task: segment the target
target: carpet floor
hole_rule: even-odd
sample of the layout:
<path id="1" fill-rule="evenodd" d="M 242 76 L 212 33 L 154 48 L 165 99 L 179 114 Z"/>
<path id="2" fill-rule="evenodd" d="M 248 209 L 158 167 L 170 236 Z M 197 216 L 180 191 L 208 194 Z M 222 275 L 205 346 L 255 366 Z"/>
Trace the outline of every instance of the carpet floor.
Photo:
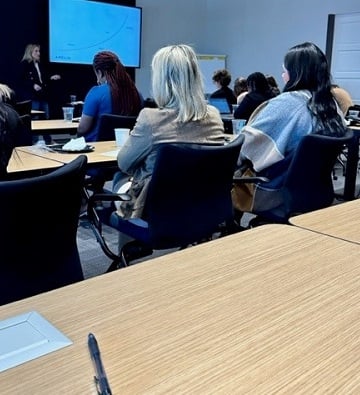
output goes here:
<path id="1" fill-rule="evenodd" d="M 89 278 L 95 276 L 105 273 L 112 262 L 103 252 L 87 220 L 80 218 L 79 223 L 77 239 L 79 251 L 85 278 Z M 103 232 L 109 246 L 115 252 L 118 250 L 118 231 L 104 225 Z M 336 179 L 334 181 L 334 188 L 336 192 L 341 194 L 344 186 L 344 178 L 342 168 L 340 164 L 338 164 L 335 171 Z M 155 251 L 152 255 L 133 262 L 136 263 L 142 262 L 153 258 L 157 256 L 167 254 L 176 250 L 173 250 Z M 248 222 L 252 217 L 250 214 L 245 214 L 242 221 L 242 225 L 246 226 Z M 358 183 L 356 193 L 359 194 L 360 187 Z M 334 204 L 341 203 L 341 200 L 334 200 Z"/>

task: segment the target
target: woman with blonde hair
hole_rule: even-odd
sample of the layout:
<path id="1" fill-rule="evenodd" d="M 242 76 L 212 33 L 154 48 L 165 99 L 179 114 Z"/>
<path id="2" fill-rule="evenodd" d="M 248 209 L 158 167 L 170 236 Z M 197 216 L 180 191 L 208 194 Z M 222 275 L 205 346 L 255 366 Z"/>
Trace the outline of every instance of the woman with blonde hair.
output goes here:
<path id="1" fill-rule="evenodd" d="M 48 99 L 48 85 L 51 80 L 57 80 L 61 79 L 60 75 L 56 74 L 49 76 L 44 66 L 40 61 L 40 44 L 28 44 L 25 49 L 23 57 L 21 61 L 21 78 L 23 82 L 22 87 L 20 90 L 20 94 L 23 100 L 32 100 L 32 109 L 37 110 L 44 111 L 46 120 L 50 117 L 50 113 Z"/>
<path id="2" fill-rule="evenodd" d="M 136 123 L 125 144 L 120 150 L 117 158 L 120 171 L 114 181 L 114 190 L 117 190 L 120 184 L 131 177 L 131 184 L 129 193 L 132 197 L 132 201 L 120 203 L 124 217 L 141 216 L 147 185 L 151 178 L 159 145 L 165 143 L 186 142 L 204 144 L 224 144 L 224 128 L 223 123 L 217 110 L 206 103 L 201 73 L 194 50 L 188 45 L 181 44 L 163 47 L 156 52 L 152 61 L 152 86 L 153 96 L 158 108 L 145 108 L 140 112 Z"/>

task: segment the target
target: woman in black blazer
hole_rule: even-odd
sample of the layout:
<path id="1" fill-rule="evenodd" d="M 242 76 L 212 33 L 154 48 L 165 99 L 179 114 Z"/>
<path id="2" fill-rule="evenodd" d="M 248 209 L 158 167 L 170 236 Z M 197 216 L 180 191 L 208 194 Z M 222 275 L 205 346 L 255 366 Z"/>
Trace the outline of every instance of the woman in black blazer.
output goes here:
<path id="1" fill-rule="evenodd" d="M 48 85 L 51 80 L 60 80 L 60 75 L 56 74 L 48 76 L 47 72 L 40 62 L 40 44 L 27 44 L 23 57 L 20 64 L 21 70 L 20 74 L 21 82 L 21 86 L 18 93 L 22 100 L 32 100 L 32 110 L 37 110 L 44 111 L 45 120 L 50 118 L 50 112 L 48 99 Z M 51 136 L 43 136 L 43 138 L 47 144 L 51 143 Z"/>
<path id="2" fill-rule="evenodd" d="M 20 90 L 20 94 L 24 100 L 32 99 L 32 109 L 44 111 L 46 119 L 49 119 L 48 86 L 50 80 L 60 80 L 60 75 L 56 74 L 49 76 L 48 75 L 46 70 L 40 62 L 40 44 L 27 44 L 21 63 L 21 78 L 22 82 Z"/>

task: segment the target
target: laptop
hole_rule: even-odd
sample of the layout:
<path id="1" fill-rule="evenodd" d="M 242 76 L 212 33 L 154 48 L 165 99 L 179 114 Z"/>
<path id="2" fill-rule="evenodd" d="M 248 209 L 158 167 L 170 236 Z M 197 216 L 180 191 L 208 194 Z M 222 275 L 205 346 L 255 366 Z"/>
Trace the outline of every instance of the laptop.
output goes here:
<path id="1" fill-rule="evenodd" d="M 226 99 L 227 98 L 211 98 L 211 96 L 208 100 L 208 103 L 218 109 L 221 115 L 230 115 L 232 114 L 232 110 L 229 105 Z"/>

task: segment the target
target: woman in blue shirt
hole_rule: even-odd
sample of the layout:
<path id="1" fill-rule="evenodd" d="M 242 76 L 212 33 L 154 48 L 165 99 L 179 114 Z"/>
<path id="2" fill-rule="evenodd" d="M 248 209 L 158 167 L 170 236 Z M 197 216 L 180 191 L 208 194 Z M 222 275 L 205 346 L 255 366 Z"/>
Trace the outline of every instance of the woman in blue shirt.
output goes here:
<path id="1" fill-rule="evenodd" d="M 137 116 L 142 107 L 143 100 L 134 83 L 116 54 L 109 51 L 101 51 L 95 55 L 93 62 L 93 66 L 98 85 L 91 88 L 85 98 L 82 114 L 78 128 L 78 136 L 84 136 L 87 142 L 95 141 L 97 140 L 100 115 L 105 113 L 132 116 Z"/>

